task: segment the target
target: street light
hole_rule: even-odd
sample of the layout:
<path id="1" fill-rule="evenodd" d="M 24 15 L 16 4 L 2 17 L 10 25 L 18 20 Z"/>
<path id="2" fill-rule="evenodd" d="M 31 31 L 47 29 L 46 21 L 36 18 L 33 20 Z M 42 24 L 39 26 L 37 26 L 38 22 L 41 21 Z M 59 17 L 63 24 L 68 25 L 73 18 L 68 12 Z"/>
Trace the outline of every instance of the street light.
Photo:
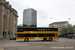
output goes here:
<path id="1" fill-rule="evenodd" d="M 14 37 L 16 33 L 16 22 L 14 22 Z"/>
<path id="2" fill-rule="evenodd" d="M 70 32 L 70 18 L 68 18 L 69 22 L 69 31 L 67 32 Z"/>
<path id="3" fill-rule="evenodd" d="M 68 18 L 69 22 L 70 25 L 70 18 Z"/>

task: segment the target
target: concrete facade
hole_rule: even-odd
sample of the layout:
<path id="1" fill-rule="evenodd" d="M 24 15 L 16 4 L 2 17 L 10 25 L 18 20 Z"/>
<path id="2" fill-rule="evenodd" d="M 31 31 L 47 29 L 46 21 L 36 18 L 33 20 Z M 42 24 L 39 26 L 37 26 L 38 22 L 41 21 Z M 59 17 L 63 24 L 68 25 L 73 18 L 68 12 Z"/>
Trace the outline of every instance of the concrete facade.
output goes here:
<path id="1" fill-rule="evenodd" d="M 18 14 L 16 10 L 11 7 L 12 6 L 8 4 L 10 3 L 5 0 L 0 0 L 0 38 L 8 38 L 13 37 L 17 30 L 16 27 L 17 29 L 17 22 Z"/>
<path id="2" fill-rule="evenodd" d="M 23 26 L 27 26 L 32 27 L 30 26 L 36 27 L 37 25 L 37 11 L 31 8 L 27 8 L 29 9 L 25 9 L 23 12 Z"/>
<path id="3" fill-rule="evenodd" d="M 68 27 L 69 25 L 68 21 L 62 21 L 60 22 L 54 22 L 50 24 L 49 25 L 50 28 L 58 28 L 59 34 L 60 36 L 60 31 L 63 26 Z"/>

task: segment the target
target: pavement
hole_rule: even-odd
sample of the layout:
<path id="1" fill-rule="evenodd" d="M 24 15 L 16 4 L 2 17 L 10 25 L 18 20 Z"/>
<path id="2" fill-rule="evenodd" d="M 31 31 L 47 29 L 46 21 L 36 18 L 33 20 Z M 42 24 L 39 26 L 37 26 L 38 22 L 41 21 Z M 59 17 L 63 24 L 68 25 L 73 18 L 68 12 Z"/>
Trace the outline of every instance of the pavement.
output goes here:
<path id="1" fill-rule="evenodd" d="M 26 42 L 20 41 L 22 42 L 18 42 L 14 40 L 4 39 L 5 40 L 0 40 L 0 50 L 75 50 L 75 39 L 70 39 L 64 38 L 60 38 L 57 40 L 49 41 L 45 41 L 37 40 Z"/>

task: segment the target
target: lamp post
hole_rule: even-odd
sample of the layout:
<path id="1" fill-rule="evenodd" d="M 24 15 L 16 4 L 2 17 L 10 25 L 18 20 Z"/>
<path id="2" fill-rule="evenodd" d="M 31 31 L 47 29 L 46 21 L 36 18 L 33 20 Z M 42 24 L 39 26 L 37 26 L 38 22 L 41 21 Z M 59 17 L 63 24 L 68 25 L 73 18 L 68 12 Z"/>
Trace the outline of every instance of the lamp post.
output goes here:
<path id="1" fill-rule="evenodd" d="M 69 22 L 69 31 L 67 32 L 70 32 L 70 18 L 68 18 Z"/>
<path id="2" fill-rule="evenodd" d="M 68 18 L 69 22 L 70 25 L 70 18 Z"/>
<path id="3" fill-rule="evenodd" d="M 16 22 L 14 22 L 14 37 L 16 33 Z"/>

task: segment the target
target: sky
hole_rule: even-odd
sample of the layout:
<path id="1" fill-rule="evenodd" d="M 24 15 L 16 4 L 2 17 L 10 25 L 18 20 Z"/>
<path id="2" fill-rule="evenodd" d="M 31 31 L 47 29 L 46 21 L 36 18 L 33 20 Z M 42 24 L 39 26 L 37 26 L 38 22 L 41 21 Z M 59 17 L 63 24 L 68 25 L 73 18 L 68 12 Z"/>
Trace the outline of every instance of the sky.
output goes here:
<path id="1" fill-rule="evenodd" d="M 54 22 L 67 21 L 71 24 L 74 25 L 75 25 L 75 0 L 7 0 L 5 1 L 9 1 L 10 5 L 12 5 L 13 8 L 17 10 L 19 18 L 18 16 L 18 25 L 22 25 L 23 23 L 23 10 L 25 9 L 32 8 L 36 10 L 37 12 L 37 27 L 49 27 L 49 23 L 50 24 Z M 70 21 L 69 19 L 70 17 Z"/>

